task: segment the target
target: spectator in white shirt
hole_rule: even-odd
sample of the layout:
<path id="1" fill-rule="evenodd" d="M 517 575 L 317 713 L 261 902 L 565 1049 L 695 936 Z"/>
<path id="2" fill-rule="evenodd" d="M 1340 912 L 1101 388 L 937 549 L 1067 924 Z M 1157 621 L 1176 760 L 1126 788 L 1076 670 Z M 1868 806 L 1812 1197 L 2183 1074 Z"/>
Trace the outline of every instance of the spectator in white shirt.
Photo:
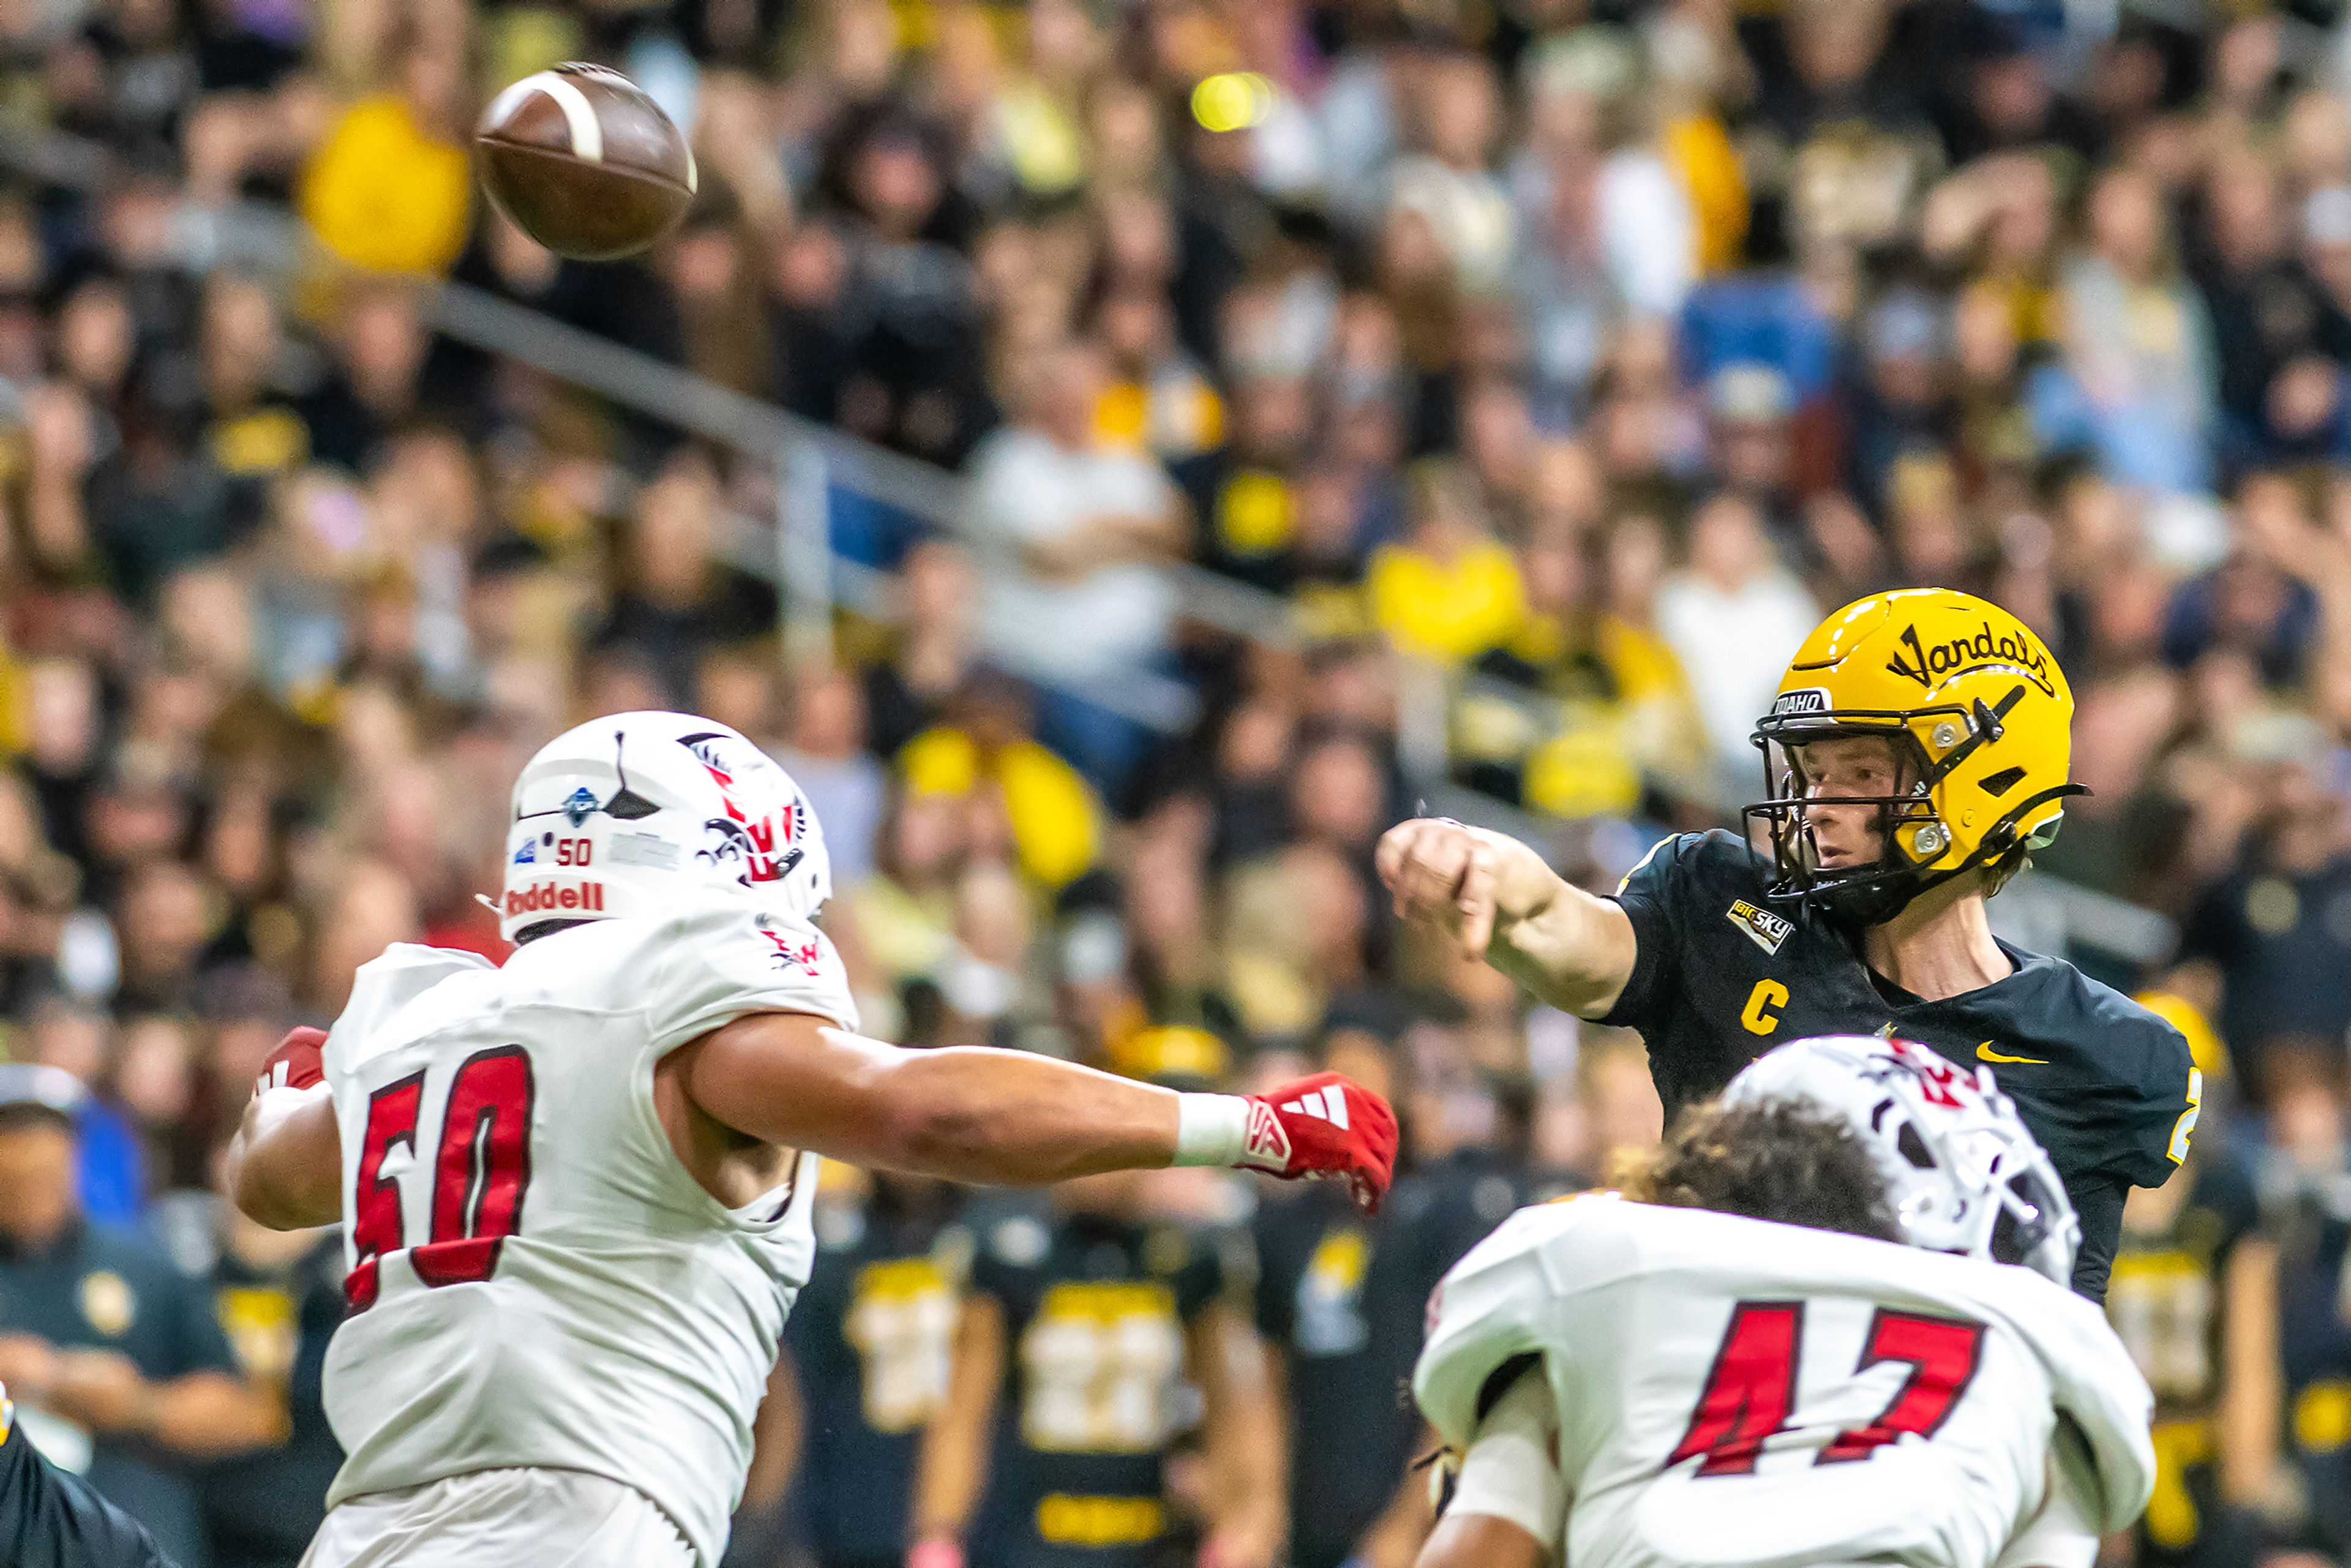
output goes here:
<path id="1" fill-rule="evenodd" d="M 1164 568 L 1185 552 L 1188 526 L 1179 499 L 1155 463 L 1099 441 L 1092 419 L 1105 371 L 1098 350 L 1073 341 L 1040 352 L 1015 382 L 1016 422 L 987 439 L 975 455 L 967 505 L 976 544 L 993 558 L 987 581 L 986 629 L 989 650 L 1017 674 L 1047 688 L 1040 715 L 1042 737 L 1065 753 L 1113 798 L 1139 744 L 1128 723 L 1087 699 L 1140 671 L 1164 668 L 1170 656 L 1176 591 Z"/>
<path id="2" fill-rule="evenodd" d="M 789 689 L 789 729 L 786 741 L 769 753 L 799 784 L 823 830 L 836 886 L 851 886 L 871 873 L 888 784 L 887 773 L 867 748 L 866 696 L 852 672 L 835 665 L 798 671 Z"/>
<path id="3" fill-rule="evenodd" d="M 1784 666 L 1819 618 L 1819 612 L 1797 579 L 1781 563 L 1753 501 L 1727 491 L 1701 505 L 1691 520 L 1687 565 L 1666 580 L 1657 598 L 1657 626 L 1689 677 L 1717 768 L 1724 778 L 1751 784 L 1738 768 L 1749 758 L 1755 716 L 1769 708 Z"/>

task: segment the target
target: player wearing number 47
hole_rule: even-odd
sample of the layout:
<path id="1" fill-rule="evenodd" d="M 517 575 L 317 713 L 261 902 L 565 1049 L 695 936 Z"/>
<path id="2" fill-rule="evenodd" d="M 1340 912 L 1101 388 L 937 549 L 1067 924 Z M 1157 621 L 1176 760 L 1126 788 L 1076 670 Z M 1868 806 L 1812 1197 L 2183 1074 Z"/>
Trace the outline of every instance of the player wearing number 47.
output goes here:
<path id="1" fill-rule="evenodd" d="M 1439 1287 L 1414 1387 L 1425 1414 L 1463 1459 L 1451 1501 L 1419 1568 L 1531 1568 L 1563 1558 L 1576 1568 L 2090 1568 L 2103 1534 L 2126 1526 L 2147 1504 L 2154 1479 L 2149 1389 L 2099 1310 L 2066 1290 L 2079 1229 L 2053 1167 L 1983 1068 L 1965 1073 L 1922 1046 L 1875 1036 L 1801 1040 L 1771 1052 L 1735 1078 L 1721 1101 L 1687 1117 L 1627 1191 L 1645 1202 L 1592 1194 L 1520 1211 L 1455 1266 Z"/>
<path id="2" fill-rule="evenodd" d="M 795 783 L 736 731 L 689 715 L 636 712 L 591 722 L 549 743 L 522 772 L 513 797 L 501 929 L 518 947 L 501 968 L 468 954 L 399 945 L 362 968 L 330 1036 L 298 1030 L 272 1059 L 229 1155 L 235 1201 L 256 1221 L 280 1228 L 345 1222 L 350 1314 L 328 1349 L 324 1402 L 346 1453 L 308 1568 L 508 1568 L 520 1562 L 637 1568 L 718 1563 L 785 1317 L 812 1265 L 817 1156 L 977 1183 L 1036 1184 L 1119 1169 L 1219 1164 L 1344 1180 L 1372 1207 L 1390 1182 L 1396 1128 L 1384 1102 L 1330 1074 L 1257 1097 L 1176 1092 L 1027 1053 L 966 1048 L 909 1052 L 860 1036 L 842 967 L 815 921 L 831 886 L 821 832 Z"/>
<path id="3" fill-rule="evenodd" d="M 1532 850 L 1502 835 L 1440 820 L 1408 821 L 1382 838 L 1376 862 L 1401 915 L 1435 925 L 1558 1009 L 1641 1031 L 1668 1120 L 1719 1092 L 1749 1060 L 1786 1040 L 1830 1033 L 1900 1034 L 1970 1067 L 1989 1062 L 2064 1178 L 2085 1233 L 2072 1284 L 2093 1300 L 2103 1299 L 2130 1186 L 2161 1186 L 2187 1153 L 2202 1092 L 2186 1041 L 2175 1028 L 2059 959 L 2023 952 L 1994 937 L 1986 904 L 2057 832 L 2068 795 L 2072 698 L 2063 673 L 2035 633 L 1995 604 L 1948 590 L 1914 590 L 1869 596 L 1829 615 L 1798 650 L 1753 737 L 1763 757 L 1767 798 L 1746 810 L 1757 848 L 1726 831 L 1663 840 L 1609 898 L 1593 897 L 1557 877 Z"/>

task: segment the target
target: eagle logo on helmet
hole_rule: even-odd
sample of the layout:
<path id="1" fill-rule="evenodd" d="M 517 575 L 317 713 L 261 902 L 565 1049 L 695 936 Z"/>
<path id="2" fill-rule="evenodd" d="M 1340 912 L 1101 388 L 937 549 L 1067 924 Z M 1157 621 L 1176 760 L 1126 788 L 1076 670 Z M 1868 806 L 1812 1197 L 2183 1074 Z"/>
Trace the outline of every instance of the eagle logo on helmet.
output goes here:
<path id="1" fill-rule="evenodd" d="M 1898 1075 L 1913 1081 L 1929 1103 L 1947 1109 L 1958 1109 L 1962 1105 L 1954 1086 L 1972 1087 L 1966 1076 L 1930 1049 L 1899 1039 L 1887 1039 L 1885 1052 L 1868 1056 L 1861 1075 L 1868 1081 L 1880 1083 Z"/>
<path id="2" fill-rule="evenodd" d="M 831 893 L 822 829 L 791 776 L 748 739 L 705 716 L 649 710 L 591 719 L 543 746 L 517 777 L 512 797 L 501 928 L 509 940 L 547 923 L 567 891 L 578 893 L 577 908 L 554 916 L 559 923 L 581 918 L 643 916 L 709 892 L 751 893 L 758 905 L 811 919 Z"/>
<path id="3" fill-rule="evenodd" d="M 679 742 L 698 760 L 718 789 L 725 817 L 706 819 L 704 830 L 714 841 L 696 856 L 705 863 L 740 865 L 740 880 L 747 885 L 780 880 L 801 863 L 806 852 L 793 843 L 800 835 L 801 805 L 796 798 L 766 810 L 747 798 L 748 779 L 723 748 L 731 737 L 716 732 L 700 732 L 679 737 Z"/>
<path id="4" fill-rule="evenodd" d="M 713 841 L 707 847 L 695 852 L 697 860 L 707 864 L 738 866 L 738 878 L 745 885 L 778 880 L 799 866 L 806 852 L 799 847 L 791 847 L 778 855 L 762 848 L 751 827 L 726 818 L 707 819 L 703 826 Z"/>

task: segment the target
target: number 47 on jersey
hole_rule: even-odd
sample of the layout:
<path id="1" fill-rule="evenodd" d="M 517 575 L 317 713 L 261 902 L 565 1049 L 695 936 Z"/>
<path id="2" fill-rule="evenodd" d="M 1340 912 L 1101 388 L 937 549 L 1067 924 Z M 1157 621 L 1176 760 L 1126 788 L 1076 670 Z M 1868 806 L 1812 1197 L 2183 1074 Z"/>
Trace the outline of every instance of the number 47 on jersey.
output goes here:
<path id="1" fill-rule="evenodd" d="M 1767 1439 L 1789 1428 L 1803 1337 L 1804 1303 L 1800 1301 L 1741 1301 L 1737 1304 L 1684 1435 L 1666 1463 L 1668 1469 L 1702 1455 L 1697 1477 L 1752 1475 Z M 1862 1461 L 1904 1435 L 1931 1437 L 1949 1416 L 1977 1374 L 1986 1329 L 1977 1322 L 1880 1309 L 1869 1324 L 1855 1375 L 1887 1363 L 1907 1364 L 1910 1373 L 1889 1404 L 1869 1424 L 1841 1432 L 1820 1450 L 1815 1465 Z"/>

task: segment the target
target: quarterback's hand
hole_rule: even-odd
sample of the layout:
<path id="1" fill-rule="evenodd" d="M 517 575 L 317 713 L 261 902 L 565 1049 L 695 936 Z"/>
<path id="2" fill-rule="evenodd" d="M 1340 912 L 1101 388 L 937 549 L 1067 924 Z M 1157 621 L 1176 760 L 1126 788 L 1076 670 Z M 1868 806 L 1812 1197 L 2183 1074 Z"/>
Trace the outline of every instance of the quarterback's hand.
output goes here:
<path id="1" fill-rule="evenodd" d="M 323 1082 L 321 1051 L 328 1039 L 326 1031 L 302 1025 L 290 1030 L 268 1056 L 255 1086 L 256 1095 L 276 1088 L 307 1089 Z"/>
<path id="2" fill-rule="evenodd" d="M 1265 1094 L 1246 1096 L 1249 1118 L 1245 1150 L 1234 1163 L 1286 1178 L 1322 1177 L 1345 1179 L 1358 1206 L 1375 1213 L 1391 1185 L 1398 1139 L 1395 1119 L 1385 1101 L 1336 1072 L 1324 1072 L 1281 1085 Z"/>
<path id="3" fill-rule="evenodd" d="M 1375 850 L 1375 869 L 1391 894 L 1397 918 L 1431 925 L 1455 936 L 1468 957 L 1484 958 L 1499 926 L 1537 913 L 1551 897 L 1558 880 L 1533 851 L 1507 836 L 1441 818 L 1420 818 L 1400 823 L 1383 835 Z"/>

